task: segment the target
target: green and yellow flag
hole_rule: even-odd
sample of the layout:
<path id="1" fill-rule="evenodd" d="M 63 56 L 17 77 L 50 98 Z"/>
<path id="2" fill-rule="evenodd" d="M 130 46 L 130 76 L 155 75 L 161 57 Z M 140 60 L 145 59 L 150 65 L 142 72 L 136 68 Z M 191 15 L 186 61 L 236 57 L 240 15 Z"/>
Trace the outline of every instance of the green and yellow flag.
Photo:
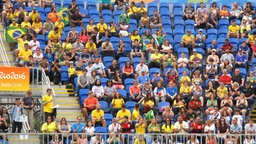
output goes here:
<path id="1" fill-rule="evenodd" d="M 26 34 L 28 32 L 27 28 L 12 27 L 8 27 L 6 30 L 6 35 L 5 33 L 6 41 L 6 42 L 10 43 L 11 42 L 16 42 L 15 37 L 17 37 L 21 35 Z"/>
<path id="2" fill-rule="evenodd" d="M 66 8 L 62 7 L 64 8 L 59 8 L 58 11 L 59 16 L 61 17 L 62 21 L 65 25 L 68 25 L 69 23 L 70 17 L 69 13 L 69 9 L 67 8 Z"/>

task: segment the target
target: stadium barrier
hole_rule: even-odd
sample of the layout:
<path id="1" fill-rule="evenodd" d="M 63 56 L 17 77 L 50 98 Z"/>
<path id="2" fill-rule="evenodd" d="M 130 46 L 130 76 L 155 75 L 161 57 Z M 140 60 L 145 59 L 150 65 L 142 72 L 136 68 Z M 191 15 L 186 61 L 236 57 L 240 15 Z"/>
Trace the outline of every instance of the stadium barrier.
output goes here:
<path id="1" fill-rule="evenodd" d="M 143 140 L 148 144 L 152 144 L 154 140 L 157 141 L 161 144 L 174 144 L 172 143 L 181 144 L 191 143 L 202 144 L 210 143 L 213 144 L 221 144 L 234 143 L 241 144 L 245 141 L 250 143 L 254 143 L 256 136 L 255 134 L 165 134 L 155 133 L 141 134 L 141 135 L 133 133 L 128 134 L 122 133 L 112 133 L 120 140 L 119 144 L 133 144 L 137 138 Z M 30 133 L 26 134 L 10 133 L 2 133 L 0 136 L 1 140 L 0 143 L 7 144 L 10 137 L 15 137 L 15 139 L 10 140 L 10 143 L 17 143 L 26 142 L 30 143 L 34 140 L 34 143 L 47 144 L 53 139 L 58 139 L 64 143 L 62 144 L 68 144 L 72 141 L 76 141 L 83 138 L 89 140 L 94 137 L 98 137 L 100 144 L 107 144 L 107 141 L 111 134 L 107 133 L 94 133 L 93 135 L 82 133 L 73 133 L 69 134 L 51 133 L 48 134 L 44 133 Z M 196 140 L 193 143 L 192 140 Z"/>
<path id="2" fill-rule="evenodd" d="M 0 54 L 2 61 L 3 65 L 6 67 L 10 67 L 10 63 L 5 49 L 3 42 L 2 37 L 0 37 Z"/>

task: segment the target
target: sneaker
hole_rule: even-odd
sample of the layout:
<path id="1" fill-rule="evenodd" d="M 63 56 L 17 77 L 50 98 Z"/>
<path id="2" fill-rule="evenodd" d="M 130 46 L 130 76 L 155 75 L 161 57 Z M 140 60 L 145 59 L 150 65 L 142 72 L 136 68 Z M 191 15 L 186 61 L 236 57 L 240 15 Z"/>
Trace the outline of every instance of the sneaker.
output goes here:
<path id="1" fill-rule="evenodd" d="M 76 97 L 77 97 L 77 94 L 73 95 Z"/>

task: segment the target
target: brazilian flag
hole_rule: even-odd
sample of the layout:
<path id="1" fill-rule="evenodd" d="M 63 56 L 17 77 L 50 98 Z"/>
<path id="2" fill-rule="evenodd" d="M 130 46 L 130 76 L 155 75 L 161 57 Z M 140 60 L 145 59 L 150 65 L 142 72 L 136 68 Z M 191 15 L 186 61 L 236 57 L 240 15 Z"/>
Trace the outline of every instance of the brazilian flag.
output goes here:
<path id="1" fill-rule="evenodd" d="M 59 16 L 61 17 L 62 21 L 64 24 L 64 25 L 68 25 L 69 23 L 70 17 L 69 13 L 69 9 L 67 8 L 62 7 L 64 8 L 59 8 L 58 11 Z"/>
<path id="2" fill-rule="evenodd" d="M 15 39 L 15 37 L 17 37 L 21 35 L 26 34 L 28 32 L 27 28 L 12 27 L 8 27 L 6 30 L 6 35 L 5 33 L 6 41 L 6 42 L 10 43 L 11 42 L 16 42 Z"/>

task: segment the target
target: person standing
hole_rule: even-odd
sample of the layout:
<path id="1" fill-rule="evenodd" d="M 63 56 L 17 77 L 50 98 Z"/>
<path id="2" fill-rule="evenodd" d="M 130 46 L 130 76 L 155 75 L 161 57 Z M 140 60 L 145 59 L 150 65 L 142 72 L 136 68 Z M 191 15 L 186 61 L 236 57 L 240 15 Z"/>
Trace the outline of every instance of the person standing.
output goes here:
<path id="1" fill-rule="evenodd" d="M 42 99 L 43 104 L 44 112 L 45 121 L 47 121 L 47 118 L 50 116 L 53 120 L 53 105 L 54 107 L 53 100 L 52 91 L 49 87 L 47 90 L 47 94 L 44 96 L 43 97 L 43 101 Z"/>
<path id="2" fill-rule="evenodd" d="M 16 132 L 16 128 L 18 128 L 18 133 L 21 133 L 22 123 L 22 121 L 20 117 L 22 116 L 23 112 L 23 108 L 20 104 L 20 100 L 21 99 L 17 98 L 15 100 L 15 105 L 12 109 L 12 121 L 13 119 L 12 128 L 12 133 L 15 133 Z"/>
<path id="3" fill-rule="evenodd" d="M 30 131 L 32 131 L 33 133 L 34 127 L 34 118 L 33 113 L 34 103 L 34 99 L 31 97 L 32 93 L 29 89 L 26 93 L 26 98 L 25 96 L 22 100 L 22 103 L 21 104 L 24 110 L 24 114 L 28 117 L 29 127 L 30 125 Z"/>

